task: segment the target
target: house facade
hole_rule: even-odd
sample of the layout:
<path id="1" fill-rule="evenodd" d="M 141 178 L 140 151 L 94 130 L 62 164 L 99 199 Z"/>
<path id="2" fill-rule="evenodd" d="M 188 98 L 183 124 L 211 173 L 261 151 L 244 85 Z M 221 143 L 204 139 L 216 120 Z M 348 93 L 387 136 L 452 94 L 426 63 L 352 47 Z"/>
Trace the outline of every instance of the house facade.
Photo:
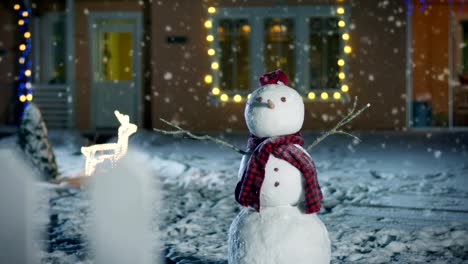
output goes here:
<path id="1" fill-rule="evenodd" d="M 246 131 L 243 112 L 246 99 L 257 86 L 258 77 L 265 72 L 280 68 L 288 74 L 291 86 L 303 96 L 306 107 L 304 130 L 317 130 L 331 127 L 352 105 L 356 96 L 361 104 L 371 103 L 373 107 L 352 123 L 353 130 L 465 129 L 468 125 L 468 53 L 468 10 L 462 2 L 437 0 L 431 1 L 299 0 L 263 1 L 187 0 L 172 1 L 88 0 L 68 0 L 64 1 L 32 1 L 24 4 L 31 10 L 28 29 L 31 34 L 31 76 L 28 80 L 32 95 L 28 98 L 39 105 L 50 128 L 76 128 L 84 132 L 104 131 L 116 127 L 113 110 L 128 114 L 134 122 L 145 128 L 162 127 L 159 117 L 171 120 L 195 131 Z M 25 36 L 17 21 L 22 18 L 11 2 L 0 7 L 8 11 L 2 19 L 0 53 L 0 126 L 6 127 L 15 123 L 21 108 L 18 91 L 18 48 Z"/>

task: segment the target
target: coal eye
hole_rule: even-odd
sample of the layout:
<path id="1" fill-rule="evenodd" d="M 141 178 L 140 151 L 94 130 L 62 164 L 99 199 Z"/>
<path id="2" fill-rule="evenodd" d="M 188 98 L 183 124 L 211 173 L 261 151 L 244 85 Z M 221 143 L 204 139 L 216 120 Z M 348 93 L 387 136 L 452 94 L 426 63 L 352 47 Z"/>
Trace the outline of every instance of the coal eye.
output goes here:
<path id="1" fill-rule="evenodd" d="M 281 97 L 281 101 L 283 102 L 286 102 L 286 97 Z"/>
<path id="2" fill-rule="evenodd" d="M 263 98 L 262 97 L 258 97 L 256 99 L 258 102 L 262 102 Z"/>

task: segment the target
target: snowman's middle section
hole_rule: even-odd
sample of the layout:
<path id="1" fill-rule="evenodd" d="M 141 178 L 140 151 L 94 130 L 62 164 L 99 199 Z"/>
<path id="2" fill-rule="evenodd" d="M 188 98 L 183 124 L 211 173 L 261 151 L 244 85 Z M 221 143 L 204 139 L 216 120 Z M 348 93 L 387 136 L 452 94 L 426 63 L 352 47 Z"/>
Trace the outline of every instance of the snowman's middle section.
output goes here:
<path id="1" fill-rule="evenodd" d="M 304 200 L 304 195 L 303 178 L 301 172 L 295 167 L 288 162 L 284 160 L 276 158 L 274 155 L 270 154 L 265 169 L 265 177 L 260 192 L 260 207 L 271 207 L 287 205 L 295 206 Z M 300 146 L 296 145 L 296 147 L 301 148 Z"/>

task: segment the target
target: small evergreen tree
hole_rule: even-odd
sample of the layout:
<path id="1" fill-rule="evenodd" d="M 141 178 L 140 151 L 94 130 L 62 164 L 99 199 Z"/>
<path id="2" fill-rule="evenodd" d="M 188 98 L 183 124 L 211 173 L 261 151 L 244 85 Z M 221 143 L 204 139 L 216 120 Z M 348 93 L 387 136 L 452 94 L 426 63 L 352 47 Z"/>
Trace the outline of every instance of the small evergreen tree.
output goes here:
<path id="1" fill-rule="evenodd" d="M 18 144 L 35 168 L 37 168 L 43 177 L 44 180 L 48 180 L 55 179 L 58 175 L 58 168 L 55 160 L 55 156 L 52 150 L 52 148 L 48 140 L 48 135 L 46 126 L 44 122 L 40 111 L 37 106 L 32 103 L 31 102 L 25 110 L 18 134 Z"/>

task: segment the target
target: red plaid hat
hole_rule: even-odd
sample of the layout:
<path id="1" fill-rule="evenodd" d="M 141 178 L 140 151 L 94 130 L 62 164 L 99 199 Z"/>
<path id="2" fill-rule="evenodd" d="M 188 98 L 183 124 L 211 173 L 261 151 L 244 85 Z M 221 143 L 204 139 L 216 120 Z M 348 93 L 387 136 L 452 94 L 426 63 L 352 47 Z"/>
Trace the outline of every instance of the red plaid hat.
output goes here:
<path id="1" fill-rule="evenodd" d="M 259 82 L 261 86 L 263 86 L 269 84 L 278 84 L 279 81 L 285 85 L 288 85 L 288 78 L 286 74 L 282 71 L 279 69 L 277 69 L 277 70 L 263 74 L 259 79 Z"/>

